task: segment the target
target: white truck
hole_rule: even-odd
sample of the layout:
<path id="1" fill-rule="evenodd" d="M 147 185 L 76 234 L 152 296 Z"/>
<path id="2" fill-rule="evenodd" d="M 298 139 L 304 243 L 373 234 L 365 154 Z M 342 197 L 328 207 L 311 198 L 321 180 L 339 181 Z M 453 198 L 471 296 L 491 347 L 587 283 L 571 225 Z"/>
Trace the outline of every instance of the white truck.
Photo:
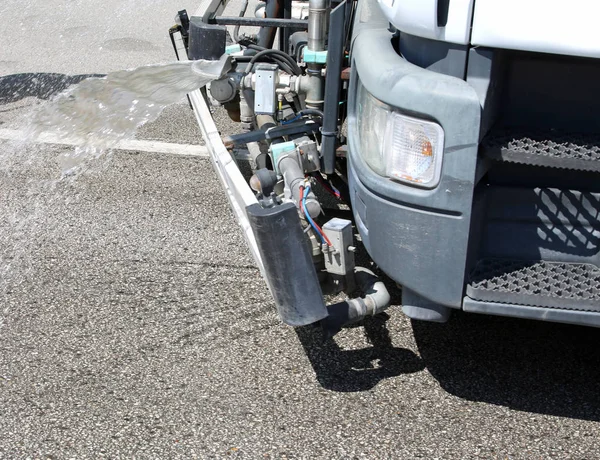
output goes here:
<path id="1" fill-rule="evenodd" d="M 226 59 L 227 73 L 204 93 L 197 91 L 189 96 L 213 160 L 249 244 L 271 290 L 283 322 L 295 326 L 321 322 L 327 334 L 334 334 L 344 325 L 383 311 L 391 301 L 384 284 L 369 270 L 354 266 L 355 231 L 375 264 L 402 288 L 402 310 L 412 319 L 445 322 L 453 310 L 595 326 L 600 326 L 600 36 L 596 29 L 600 3 L 589 0 L 573 0 L 567 3 L 536 0 L 269 0 L 259 5 L 256 16 L 223 17 L 224 0 L 211 0 L 191 19 L 182 10 L 178 25 L 171 30 L 174 44 L 191 59 Z M 221 139 L 206 102 L 223 105 L 233 119 L 242 123 L 243 133 Z M 313 193 L 317 185 L 349 204 L 352 215 L 342 219 L 323 212 L 320 197 Z M 251 179 L 244 179 L 230 150 L 246 147 L 255 167 Z M 345 302 L 325 306 L 323 292 L 359 293 Z M 239 35 L 245 26 L 259 26 L 258 34 Z M 236 26 L 232 43 L 227 36 L 226 26 Z"/>

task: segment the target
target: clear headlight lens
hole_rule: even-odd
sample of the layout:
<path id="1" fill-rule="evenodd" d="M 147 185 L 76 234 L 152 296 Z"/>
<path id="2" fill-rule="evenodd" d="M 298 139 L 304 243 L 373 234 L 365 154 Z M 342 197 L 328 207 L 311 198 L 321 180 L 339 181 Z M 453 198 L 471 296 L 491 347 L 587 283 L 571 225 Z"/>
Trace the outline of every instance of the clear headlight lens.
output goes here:
<path id="1" fill-rule="evenodd" d="M 363 85 L 359 83 L 357 97 L 357 125 L 360 143 L 360 150 L 363 157 L 372 169 L 379 174 L 399 181 L 430 188 L 436 186 L 440 180 L 444 141 L 444 132 L 441 126 L 436 123 L 404 115 L 378 100 L 368 93 Z"/>
<path id="2" fill-rule="evenodd" d="M 366 90 L 363 85 L 358 83 L 357 106 L 357 126 L 359 134 L 360 150 L 365 160 L 374 171 L 381 175 L 385 175 L 385 159 L 383 154 L 384 150 L 384 141 L 385 127 L 387 123 L 387 118 L 389 114 L 388 106 L 382 103 L 370 95 Z"/>

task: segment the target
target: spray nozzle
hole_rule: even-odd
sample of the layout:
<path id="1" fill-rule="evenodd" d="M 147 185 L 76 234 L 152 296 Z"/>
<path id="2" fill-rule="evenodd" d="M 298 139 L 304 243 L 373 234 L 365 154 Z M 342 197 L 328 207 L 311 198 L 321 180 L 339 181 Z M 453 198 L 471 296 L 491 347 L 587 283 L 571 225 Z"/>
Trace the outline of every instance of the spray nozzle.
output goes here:
<path id="1" fill-rule="evenodd" d="M 205 60 L 203 59 L 192 62 L 192 70 L 196 73 L 208 80 L 205 84 L 209 82 L 223 77 L 226 73 L 230 71 L 232 67 L 231 62 L 231 57 L 224 53 L 219 60 Z"/>

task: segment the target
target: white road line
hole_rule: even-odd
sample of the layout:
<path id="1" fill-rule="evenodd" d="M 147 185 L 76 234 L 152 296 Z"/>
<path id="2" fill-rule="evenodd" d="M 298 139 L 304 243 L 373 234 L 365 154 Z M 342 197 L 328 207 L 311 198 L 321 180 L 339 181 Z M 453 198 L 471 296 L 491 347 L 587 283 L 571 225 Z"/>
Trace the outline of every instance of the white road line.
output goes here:
<path id="1" fill-rule="evenodd" d="M 187 156 L 210 157 L 206 146 L 200 145 L 170 143 L 150 140 L 123 140 L 117 145 L 116 149 L 149 153 L 156 153 Z M 50 132 L 44 132 L 34 142 L 40 144 L 77 145 L 76 141 L 60 138 L 56 135 Z M 10 129 L 0 129 L 0 140 L 13 141 L 22 141 L 26 139 L 23 131 Z"/>

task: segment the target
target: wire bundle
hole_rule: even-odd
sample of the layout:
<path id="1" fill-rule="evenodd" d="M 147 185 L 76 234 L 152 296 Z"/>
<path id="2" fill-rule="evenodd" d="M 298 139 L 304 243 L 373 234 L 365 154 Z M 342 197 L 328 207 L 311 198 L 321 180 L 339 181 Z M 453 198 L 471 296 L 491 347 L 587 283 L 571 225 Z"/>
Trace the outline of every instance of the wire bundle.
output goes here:
<path id="1" fill-rule="evenodd" d="M 322 230 L 320 226 L 314 221 L 308 212 L 306 208 L 306 201 L 307 197 L 310 192 L 311 188 L 310 184 L 307 184 L 306 187 L 304 185 L 300 186 L 300 190 L 299 203 L 301 212 L 305 215 L 306 219 L 319 237 L 322 244 L 326 244 L 329 246 L 333 246 L 331 242 L 327 236 Z"/>
<path id="2" fill-rule="evenodd" d="M 252 56 L 249 62 L 246 73 L 251 72 L 255 63 L 260 59 L 265 58 L 271 59 L 274 62 L 283 70 L 288 73 L 294 75 L 301 75 L 302 72 L 296 61 L 288 54 L 280 50 L 274 49 L 268 49 L 257 45 L 247 40 L 240 40 L 238 43 L 246 48 L 258 51 L 254 56 Z"/>
<path id="3" fill-rule="evenodd" d="M 334 186 L 332 182 L 328 179 L 327 183 L 319 173 L 315 173 L 314 176 L 317 180 L 323 187 L 325 190 L 334 196 L 339 199 L 341 199 L 341 194 L 338 189 Z"/>

